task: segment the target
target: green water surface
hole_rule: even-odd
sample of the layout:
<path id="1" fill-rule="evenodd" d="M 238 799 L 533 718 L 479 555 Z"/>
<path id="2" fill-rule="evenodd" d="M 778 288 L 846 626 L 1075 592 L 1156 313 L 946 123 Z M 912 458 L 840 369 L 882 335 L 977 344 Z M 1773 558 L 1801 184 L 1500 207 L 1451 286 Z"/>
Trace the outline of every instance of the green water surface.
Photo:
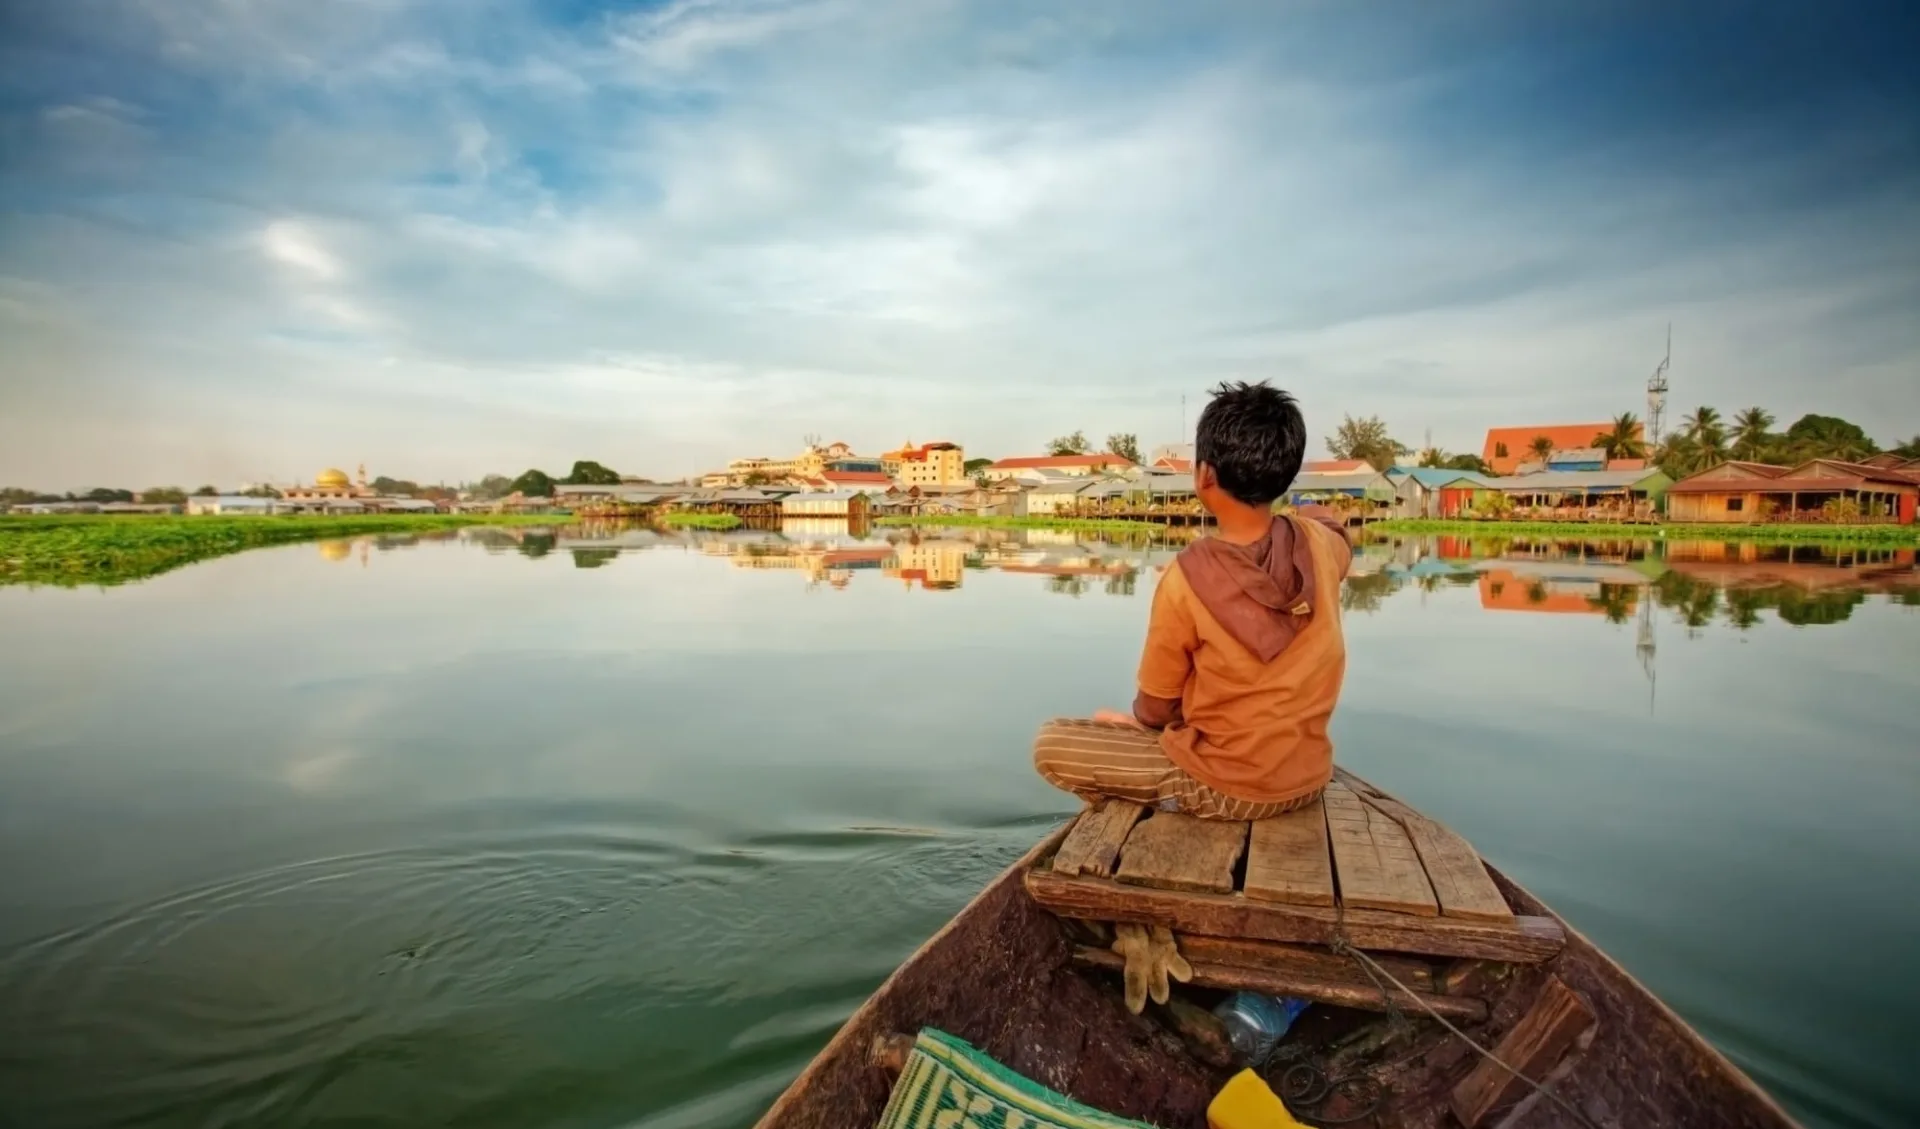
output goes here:
<path id="1" fill-rule="evenodd" d="M 748 1125 L 898 960 L 1075 805 L 1032 776 L 1027 742 L 1041 719 L 1125 704 L 1154 577 L 1173 551 L 1054 531 L 875 532 L 815 526 L 721 534 L 599 529 L 491 531 L 258 550 L 116 589 L 0 588 L 0 1126 L 684 1127 Z M 1350 672 L 1334 728 L 1342 761 L 1455 827 L 1605 948 L 1812 1126 L 1920 1124 L 1920 980 L 1920 616 L 1913 554 L 1402 539 L 1369 545 L 1346 592 Z"/>

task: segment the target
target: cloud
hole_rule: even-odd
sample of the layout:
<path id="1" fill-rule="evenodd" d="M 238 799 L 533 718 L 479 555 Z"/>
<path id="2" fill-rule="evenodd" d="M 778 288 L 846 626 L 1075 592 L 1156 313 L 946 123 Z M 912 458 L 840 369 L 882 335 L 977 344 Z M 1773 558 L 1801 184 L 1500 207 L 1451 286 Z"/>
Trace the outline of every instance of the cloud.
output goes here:
<path id="1" fill-rule="evenodd" d="M 940 435 L 987 454 L 1015 453 L 1075 427 L 1168 442 L 1216 380 L 1270 375 L 1300 393 L 1322 435 L 1342 412 L 1381 413 L 1402 437 L 1473 449 L 1486 425 L 1634 411 L 1670 320 L 1675 323 L 1675 401 L 1847 414 L 1887 441 L 1920 428 L 1920 151 L 1910 111 L 1920 96 L 1888 21 L 1863 8 L 1812 33 L 1797 5 L 1760 5 L 1741 17 L 1614 5 L 1317 6 L 1104 4 L 1098 7 L 690 0 L 638 8 L 493 0 L 370 0 L 350 5 L 80 0 L 9 16 L 0 235 L 0 479 L 53 487 L 261 475 L 364 460 L 378 472 L 435 480 L 592 457 L 640 474 L 675 475 L 828 431 L 866 447 Z"/>

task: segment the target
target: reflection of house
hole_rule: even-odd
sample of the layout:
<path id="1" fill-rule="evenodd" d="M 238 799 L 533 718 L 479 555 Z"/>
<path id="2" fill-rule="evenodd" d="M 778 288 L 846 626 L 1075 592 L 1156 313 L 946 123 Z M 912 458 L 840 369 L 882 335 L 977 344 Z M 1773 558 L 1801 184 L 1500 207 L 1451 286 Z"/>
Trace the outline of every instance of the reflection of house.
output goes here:
<path id="1" fill-rule="evenodd" d="M 1774 521 L 1822 520 L 1827 503 L 1848 500 L 1858 509 L 1857 521 L 1910 525 L 1916 521 L 1916 497 L 1920 495 L 1920 473 L 1828 459 L 1815 459 L 1794 468 L 1751 462 L 1727 462 L 1684 479 L 1668 488 L 1668 517 L 1675 522 L 1718 523 L 1750 523 Z"/>
<path id="2" fill-rule="evenodd" d="M 923 588 L 948 589 L 959 587 L 963 578 L 967 559 L 973 548 L 969 542 L 928 538 L 918 542 L 904 541 L 893 544 L 894 560 L 885 568 L 885 575 L 905 581 L 909 587 L 917 580 Z"/>
<path id="3" fill-rule="evenodd" d="M 1480 606 L 1487 610 L 1534 612 L 1565 614 L 1599 614 L 1608 610 L 1607 593 L 1609 587 L 1620 593 L 1617 611 L 1630 612 L 1636 607 L 1645 578 L 1634 575 L 1628 583 L 1609 584 L 1596 573 L 1585 574 L 1566 568 L 1538 571 L 1496 567 L 1482 571 L 1478 583 Z"/>
<path id="4" fill-rule="evenodd" d="M 1748 542 L 1673 540 L 1666 545 L 1665 566 L 1675 573 L 1724 589 L 1768 588 L 1786 585 L 1809 591 L 1848 588 L 1887 592 L 1920 591 L 1920 570 L 1915 549 L 1880 546 L 1761 545 Z"/>

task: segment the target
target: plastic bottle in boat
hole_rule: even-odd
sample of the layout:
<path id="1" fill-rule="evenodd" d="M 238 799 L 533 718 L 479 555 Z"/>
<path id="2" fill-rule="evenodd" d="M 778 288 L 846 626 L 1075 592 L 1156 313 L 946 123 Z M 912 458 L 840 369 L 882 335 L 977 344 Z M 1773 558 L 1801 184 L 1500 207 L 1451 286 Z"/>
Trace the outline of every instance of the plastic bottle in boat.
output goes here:
<path id="1" fill-rule="evenodd" d="M 1264 1062 L 1301 1012 L 1308 1006 L 1308 1001 L 1294 998 L 1270 996 L 1248 991 L 1238 991 L 1215 1008 L 1214 1013 L 1222 1022 L 1237 1055 L 1248 1065 L 1257 1066 Z"/>

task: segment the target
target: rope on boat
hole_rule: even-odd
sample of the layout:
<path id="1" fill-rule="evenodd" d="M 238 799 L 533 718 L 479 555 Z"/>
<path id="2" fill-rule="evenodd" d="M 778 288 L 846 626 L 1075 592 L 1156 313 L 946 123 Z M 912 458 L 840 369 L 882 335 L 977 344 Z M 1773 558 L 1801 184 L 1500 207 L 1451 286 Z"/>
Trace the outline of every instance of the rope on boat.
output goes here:
<path id="1" fill-rule="evenodd" d="M 1399 1019 L 1399 1013 L 1394 1004 L 1394 997 L 1381 982 L 1381 977 L 1402 991 L 1448 1031 L 1468 1045 L 1471 1049 L 1561 1108 L 1586 1129 L 1602 1129 L 1575 1106 L 1545 1085 L 1528 1077 L 1480 1044 L 1442 1016 L 1415 993 L 1364 952 L 1351 944 L 1346 937 L 1344 927 L 1344 906 L 1330 948 L 1336 954 L 1353 958 L 1381 992 L 1388 1005 L 1390 1014 Z"/>

